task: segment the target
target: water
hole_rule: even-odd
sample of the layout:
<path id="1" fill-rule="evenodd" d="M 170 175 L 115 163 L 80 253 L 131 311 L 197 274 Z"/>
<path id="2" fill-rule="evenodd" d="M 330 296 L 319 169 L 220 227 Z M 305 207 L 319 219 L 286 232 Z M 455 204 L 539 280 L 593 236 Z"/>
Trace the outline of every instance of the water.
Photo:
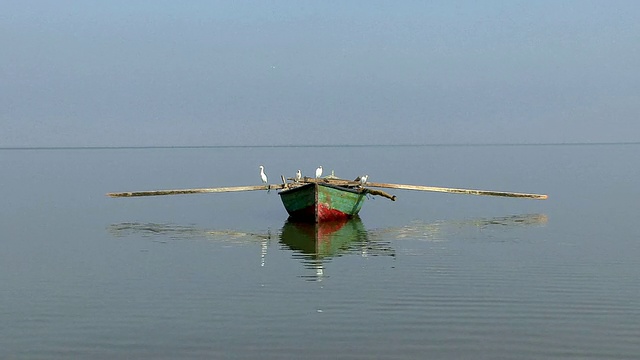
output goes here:
<path id="1" fill-rule="evenodd" d="M 640 145 L 359 147 L 86 149 L 0 150 L 1 181 L 0 196 L 0 359 L 132 358 L 145 359 L 202 358 L 319 358 L 541 359 L 636 359 L 640 353 L 640 261 L 640 244 L 637 231 L 640 167 Z M 292 176 L 299 167 L 308 176 L 318 166 L 350 179 L 366 173 L 374 181 L 550 194 L 546 201 L 389 190 L 399 198 L 395 203 L 383 198 L 367 199 L 359 220 L 319 245 L 306 243 L 288 223 L 276 191 L 116 199 L 105 197 L 106 192 L 260 184 L 258 165 L 264 164 L 272 183 L 282 175 Z"/>

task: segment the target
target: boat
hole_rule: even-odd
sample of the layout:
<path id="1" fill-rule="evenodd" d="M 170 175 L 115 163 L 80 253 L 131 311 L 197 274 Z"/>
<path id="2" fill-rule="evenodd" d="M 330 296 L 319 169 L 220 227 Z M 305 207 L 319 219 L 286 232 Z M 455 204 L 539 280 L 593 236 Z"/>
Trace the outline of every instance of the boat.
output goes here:
<path id="1" fill-rule="evenodd" d="M 285 208 L 291 219 L 298 221 L 316 222 L 337 221 L 351 218 L 359 213 L 365 200 L 367 192 L 364 188 L 355 186 L 340 186 L 327 183 L 314 182 L 310 183 L 306 183 L 283 190 L 279 192 L 280 197 Z"/>
<path id="2" fill-rule="evenodd" d="M 301 177 L 287 178 L 281 176 L 282 184 L 266 184 L 266 175 L 263 179 L 265 184 L 259 185 L 190 189 L 141 191 L 112 193 L 106 193 L 112 197 L 129 197 L 230 192 L 266 190 L 279 190 L 279 194 L 286 211 L 293 220 L 316 223 L 348 219 L 358 215 L 368 194 L 380 196 L 396 201 L 396 196 L 373 188 L 384 188 L 451 193 L 536 199 L 547 199 L 547 195 L 471 189 L 437 187 L 429 186 L 368 182 L 368 176 L 359 177 L 353 180 L 347 180 L 334 177 L 333 172 L 329 176 L 318 178 Z"/>

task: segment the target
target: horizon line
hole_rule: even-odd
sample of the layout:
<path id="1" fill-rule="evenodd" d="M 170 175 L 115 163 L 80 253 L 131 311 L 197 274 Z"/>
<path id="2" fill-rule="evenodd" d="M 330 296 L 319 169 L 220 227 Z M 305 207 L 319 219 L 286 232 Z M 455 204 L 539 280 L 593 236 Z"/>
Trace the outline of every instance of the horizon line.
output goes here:
<path id="1" fill-rule="evenodd" d="M 306 145 L 298 144 L 289 144 L 269 145 L 265 144 L 255 145 L 151 145 L 147 146 L 141 145 L 109 146 L 100 145 L 82 146 L 0 146 L 0 150 L 83 150 L 134 149 L 195 149 L 218 148 L 318 148 L 341 147 L 467 147 L 500 146 L 573 146 L 616 145 L 640 145 L 640 141 L 624 141 L 620 142 L 552 142 L 530 143 L 439 143 L 417 144 L 310 144 Z"/>

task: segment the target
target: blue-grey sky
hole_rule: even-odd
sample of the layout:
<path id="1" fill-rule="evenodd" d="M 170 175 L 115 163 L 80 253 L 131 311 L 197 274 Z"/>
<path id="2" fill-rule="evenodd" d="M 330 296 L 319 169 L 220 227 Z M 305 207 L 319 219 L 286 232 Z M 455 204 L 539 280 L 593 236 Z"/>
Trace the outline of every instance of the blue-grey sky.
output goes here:
<path id="1" fill-rule="evenodd" d="M 268 1 L 4 0 L 0 5 L 0 147 L 43 146 L 89 146 L 391 144 L 585 142 L 640 142 L 640 1 L 505 1 Z"/>

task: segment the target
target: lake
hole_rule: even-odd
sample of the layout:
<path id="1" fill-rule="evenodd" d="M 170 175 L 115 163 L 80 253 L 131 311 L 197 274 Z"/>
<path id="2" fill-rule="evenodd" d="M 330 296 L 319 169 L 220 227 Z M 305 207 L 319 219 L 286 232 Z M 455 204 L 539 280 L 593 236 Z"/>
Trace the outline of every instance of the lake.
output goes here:
<path id="1" fill-rule="evenodd" d="M 271 147 L 0 149 L 1 182 L 0 193 L 0 359 L 174 359 L 219 358 L 268 359 L 296 358 L 315 359 L 637 359 L 640 353 L 640 243 L 638 227 L 640 194 L 640 144 L 602 144 L 598 145 Z M 359 218 L 315 242 L 299 227 L 289 222 L 276 191 L 266 191 L 109 199 L 107 192 L 251 185 L 260 185 L 258 165 L 264 165 L 271 183 L 279 183 L 281 174 L 291 178 L 298 168 L 309 177 L 318 165 L 344 179 L 369 174 L 368 181 L 549 194 L 545 201 L 384 189 L 398 198 L 395 202 L 379 197 L 367 199 Z"/>

